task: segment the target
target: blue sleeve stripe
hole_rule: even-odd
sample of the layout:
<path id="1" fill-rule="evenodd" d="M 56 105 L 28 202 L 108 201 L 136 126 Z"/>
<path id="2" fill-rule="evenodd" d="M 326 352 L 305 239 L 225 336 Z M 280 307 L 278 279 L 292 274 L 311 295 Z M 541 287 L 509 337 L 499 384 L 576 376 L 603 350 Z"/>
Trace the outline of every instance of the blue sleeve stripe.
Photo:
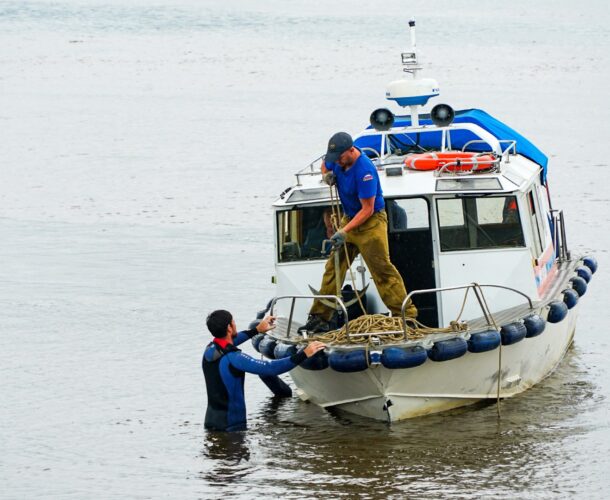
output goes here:
<path id="1" fill-rule="evenodd" d="M 271 361 L 259 360 L 241 352 L 228 353 L 230 363 L 236 368 L 245 372 L 261 375 L 278 375 L 286 372 L 292 369 L 296 366 L 289 357 Z"/>

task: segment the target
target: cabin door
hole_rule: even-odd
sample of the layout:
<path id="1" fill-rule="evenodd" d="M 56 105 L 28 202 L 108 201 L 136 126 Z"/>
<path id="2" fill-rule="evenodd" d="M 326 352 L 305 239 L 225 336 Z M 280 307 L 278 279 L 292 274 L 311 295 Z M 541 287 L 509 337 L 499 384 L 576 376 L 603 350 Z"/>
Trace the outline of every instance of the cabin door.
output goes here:
<path id="1" fill-rule="evenodd" d="M 432 239 L 428 201 L 423 197 L 416 198 L 395 198 L 386 200 L 386 208 L 388 215 L 388 234 L 390 258 L 402 277 L 408 293 L 414 290 L 436 288 Z M 413 300 L 419 311 L 418 320 L 428 326 L 434 327 L 438 326 L 438 315 L 436 294 L 429 293 L 415 296 Z"/>

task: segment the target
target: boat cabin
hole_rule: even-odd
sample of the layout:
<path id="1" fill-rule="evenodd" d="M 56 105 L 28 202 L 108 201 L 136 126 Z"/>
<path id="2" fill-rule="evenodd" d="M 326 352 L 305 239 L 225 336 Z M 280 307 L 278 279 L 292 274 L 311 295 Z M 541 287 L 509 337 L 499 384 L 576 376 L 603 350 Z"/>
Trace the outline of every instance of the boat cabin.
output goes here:
<path id="1" fill-rule="evenodd" d="M 390 130 L 380 131 L 370 127 L 356 137 L 354 143 L 377 167 L 386 204 L 390 258 L 402 277 L 408 292 L 472 283 L 501 285 L 523 291 L 533 300 L 541 300 L 556 268 L 555 234 L 557 226 L 545 181 L 547 158 L 526 139 L 491 116 L 479 110 L 456 111 L 454 123 L 443 127 L 433 125 L 428 115 L 419 115 L 419 124 L 413 128 L 408 117 L 398 117 Z M 334 231 L 330 225 L 331 190 L 321 179 L 319 158 L 296 174 L 297 183 L 285 191 L 274 204 L 277 296 L 296 295 L 311 295 L 318 290 L 331 246 L 329 239 Z M 458 317 L 463 301 L 463 291 L 419 294 L 412 297 L 419 310 L 419 321 L 429 326 L 444 326 Z M 359 256 L 352 266 L 353 277 L 348 271 L 344 286 L 362 290 L 368 285 L 366 300 L 368 314 L 387 312 L 372 281 L 365 262 Z M 502 309 L 518 305 L 522 298 L 501 288 L 494 288 L 488 292 L 490 307 Z M 304 323 L 311 301 L 301 300 L 295 303 L 294 318 Z M 481 315 L 479 305 L 472 299 L 465 303 L 462 320 Z M 277 303 L 279 313 L 289 315 L 290 304 L 286 301 Z"/>

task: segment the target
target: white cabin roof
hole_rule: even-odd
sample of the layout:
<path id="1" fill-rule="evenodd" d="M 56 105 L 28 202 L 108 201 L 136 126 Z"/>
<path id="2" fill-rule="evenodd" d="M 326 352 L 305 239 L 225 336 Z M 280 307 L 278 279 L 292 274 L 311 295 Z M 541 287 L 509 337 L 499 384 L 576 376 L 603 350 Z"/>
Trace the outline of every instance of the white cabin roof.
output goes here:
<path id="1" fill-rule="evenodd" d="M 439 195 L 457 193 L 500 193 L 524 191 L 534 182 L 539 182 L 541 167 L 534 162 L 520 155 L 502 155 L 498 170 L 492 173 L 482 173 L 462 174 L 444 173 L 439 176 L 438 171 L 415 171 L 404 167 L 404 157 L 386 158 L 383 165 L 377 167 L 384 198 L 411 197 L 434 194 Z M 287 190 L 272 205 L 277 207 L 308 204 L 323 203 L 330 200 L 330 190 L 323 181 L 320 172 L 320 159 L 297 174 L 298 183 Z M 393 170 L 401 171 L 403 175 L 391 175 Z"/>

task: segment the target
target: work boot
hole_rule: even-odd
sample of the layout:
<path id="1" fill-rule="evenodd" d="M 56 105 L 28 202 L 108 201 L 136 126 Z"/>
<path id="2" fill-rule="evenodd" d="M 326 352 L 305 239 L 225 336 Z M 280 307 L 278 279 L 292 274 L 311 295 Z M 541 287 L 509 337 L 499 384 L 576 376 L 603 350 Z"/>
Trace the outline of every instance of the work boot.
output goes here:
<path id="1" fill-rule="evenodd" d="M 313 315 L 309 314 L 306 324 L 302 326 L 298 329 L 298 333 L 322 333 L 330 331 L 330 327 L 329 322 L 317 315 Z"/>

